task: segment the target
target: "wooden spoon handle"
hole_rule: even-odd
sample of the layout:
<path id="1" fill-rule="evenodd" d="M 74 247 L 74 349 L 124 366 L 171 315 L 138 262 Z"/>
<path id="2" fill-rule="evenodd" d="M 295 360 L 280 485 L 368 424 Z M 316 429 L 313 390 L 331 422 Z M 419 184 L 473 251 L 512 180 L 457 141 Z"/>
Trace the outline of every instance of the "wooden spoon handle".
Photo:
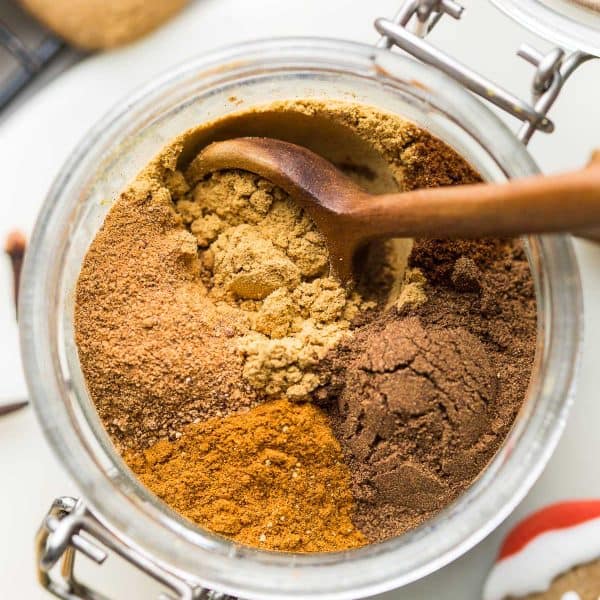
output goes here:
<path id="1" fill-rule="evenodd" d="M 532 233 L 567 232 L 600 227 L 600 161 L 597 154 L 587 167 L 579 171 L 555 176 L 538 176 L 501 184 L 485 184 L 417 190 L 412 192 L 374 196 L 362 199 L 352 216 L 363 242 L 376 237 L 398 236 L 475 238 L 492 236 L 506 237 Z"/>
<path id="2" fill-rule="evenodd" d="M 575 235 L 579 237 L 584 238 L 598 242 L 600 242 L 600 225 L 596 224 L 595 226 L 591 226 L 587 225 L 584 229 L 578 230 L 571 232 Z M 600 149 L 596 149 L 592 154 L 591 160 L 588 168 L 595 165 L 598 168 L 600 168 Z"/>

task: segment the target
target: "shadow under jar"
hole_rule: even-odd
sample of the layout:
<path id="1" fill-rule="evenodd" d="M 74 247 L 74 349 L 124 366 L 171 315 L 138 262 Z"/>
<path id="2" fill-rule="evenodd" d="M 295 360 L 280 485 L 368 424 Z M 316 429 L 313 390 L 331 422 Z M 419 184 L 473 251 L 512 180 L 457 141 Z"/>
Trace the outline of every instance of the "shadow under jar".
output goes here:
<path id="1" fill-rule="evenodd" d="M 20 322 L 25 369 L 36 411 L 52 447 L 78 485 L 95 516 L 115 535 L 168 571 L 207 588 L 246 598 L 357 598 L 409 584 L 457 558 L 492 531 L 509 514 L 534 483 L 555 448 L 563 428 L 571 398 L 581 336 L 581 293 L 578 272 L 570 240 L 562 236 L 528 238 L 525 243 L 536 290 L 538 313 L 538 339 L 535 363 L 526 399 L 505 442 L 479 478 L 456 501 L 417 529 L 382 543 L 337 553 L 307 555 L 269 552 L 241 546 L 195 527 L 154 498 L 133 476 L 114 449 L 90 399 L 78 361 L 73 328 L 74 290 L 83 258 L 111 206 L 105 199 L 114 198 L 171 139 L 192 127 L 239 110 L 229 99 L 234 95 L 246 108 L 279 100 L 303 99 L 352 101 L 400 115 L 440 138 L 467 160 L 486 180 L 497 181 L 538 173 L 538 169 L 525 148 L 495 115 L 449 78 L 413 60 L 355 43 L 312 39 L 289 39 L 236 46 L 186 63 L 146 86 L 109 113 L 82 141 L 63 168 L 47 198 L 36 227 L 26 261 L 20 311 Z"/>

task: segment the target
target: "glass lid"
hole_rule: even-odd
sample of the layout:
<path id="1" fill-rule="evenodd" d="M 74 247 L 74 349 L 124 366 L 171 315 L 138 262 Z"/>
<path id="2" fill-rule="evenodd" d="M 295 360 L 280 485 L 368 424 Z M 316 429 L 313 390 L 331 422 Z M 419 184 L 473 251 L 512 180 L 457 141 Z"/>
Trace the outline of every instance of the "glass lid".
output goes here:
<path id="1" fill-rule="evenodd" d="M 538 35 L 566 49 L 579 50 L 600 57 L 600 0 L 490 0 L 495 5 L 513 19 Z"/>

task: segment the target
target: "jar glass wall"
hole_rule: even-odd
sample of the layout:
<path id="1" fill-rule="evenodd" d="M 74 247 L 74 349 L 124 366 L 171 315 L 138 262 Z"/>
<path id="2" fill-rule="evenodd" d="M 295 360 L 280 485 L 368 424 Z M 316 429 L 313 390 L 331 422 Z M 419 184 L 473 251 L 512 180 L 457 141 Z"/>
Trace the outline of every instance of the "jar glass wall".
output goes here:
<path id="1" fill-rule="evenodd" d="M 189 128 L 240 109 L 229 100 L 233 95 L 245 108 L 278 100 L 313 99 L 359 102 L 404 116 L 450 144 L 487 179 L 496 181 L 533 174 L 538 170 L 524 147 L 496 116 L 449 78 L 413 60 L 367 46 L 339 41 L 307 39 L 288 39 L 242 45 L 181 65 L 123 102 L 86 135 L 58 176 L 42 209 L 27 256 L 21 297 L 20 320 L 25 370 L 36 411 L 52 447 L 79 486 L 90 506 L 107 527 L 158 563 L 209 588 L 248 598 L 314 597 L 327 598 L 355 598 L 407 584 L 455 559 L 484 537 L 508 515 L 537 478 L 551 454 L 563 428 L 571 395 L 580 341 L 581 294 L 577 268 L 570 242 L 563 236 L 532 238 L 526 242 L 537 291 L 539 322 L 537 357 L 528 397 L 506 442 L 483 474 L 456 502 L 418 529 L 384 543 L 327 555 L 279 554 L 240 546 L 192 526 L 159 502 L 140 485 L 115 452 L 89 398 L 77 358 L 73 332 L 73 293 L 82 259 L 117 194 L 168 141 Z"/>
<path id="2" fill-rule="evenodd" d="M 572 0 L 491 0 L 495 5 L 506 13 L 518 23 L 544 38 L 553 42 L 566 49 L 583 51 L 592 55 L 600 57 L 600 10 L 594 10 Z"/>

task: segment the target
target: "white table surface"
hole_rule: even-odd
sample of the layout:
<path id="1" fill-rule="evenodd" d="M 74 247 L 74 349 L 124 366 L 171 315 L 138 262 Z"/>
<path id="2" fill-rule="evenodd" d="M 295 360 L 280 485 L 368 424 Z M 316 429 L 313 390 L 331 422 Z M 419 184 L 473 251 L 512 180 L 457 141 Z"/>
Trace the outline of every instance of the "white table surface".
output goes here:
<path id="1" fill-rule="evenodd" d="M 361 2 L 346 0 L 199 0 L 166 27 L 129 48 L 89 58 L 60 76 L 0 123 L 0 240 L 14 226 L 30 231 L 45 192 L 65 157 L 85 132 L 111 105 L 133 88 L 179 61 L 225 44 L 277 35 L 317 35 L 371 42 L 376 38 L 371 25 L 375 16 L 393 16 L 399 3 L 395 0 Z M 600 471 L 597 458 L 600 454 L 600 403 L 597 392 L 597 361 L 600 354 L 600 246 L 576 242 L 585 295 L 585 341 L 576 402 L 566 430 L 554 457 L 531 493 L 504 525 L 460 560 L 414 585 L 383 595 L 397 600 L 442 598 L 462 600 L 479 599 L 481 585 L 507 527 L 519 517 L 544 504 L 557 499 L 600 496 Z M 49 450 L 30 407 L 0 419 L 0 598 L 34 599 L 47 597 L 34 579 L 33 535 L 54 496 L 78 493 Z M 528 34 L 482 0 L 466 0 L 467 10 L 462 23 L 444 22 L 432 36 L 437 44 L 519 93 L 526 94 L 532 69 L 513 54 L 521 41 L 533 42 L 543 50 L 550 46 Z M 552 136 L 538 135 L 530 147 L 544 171 L 555 171 L 584 164 L 594 146 L 600 146 L 600 60 L 583 68 L 570 82 L 552 113 L 558 128 Z M 21 373 L 8 284 L 0 284 L 0 395 L 26 393 Z M 146 579 L 112 559 L 103 568 L 86 567 L 86 574 L 116 598 L 151 598 L 155 589 Z M 9 266 L 6 260 L 0 263 L 0 282 L 9 281 Z"/>

